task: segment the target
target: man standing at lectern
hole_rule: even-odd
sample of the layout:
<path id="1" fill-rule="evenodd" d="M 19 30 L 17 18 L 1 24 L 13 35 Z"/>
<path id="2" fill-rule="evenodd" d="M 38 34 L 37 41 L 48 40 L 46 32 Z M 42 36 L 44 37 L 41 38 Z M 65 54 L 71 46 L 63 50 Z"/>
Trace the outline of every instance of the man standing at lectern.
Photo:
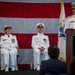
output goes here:
<path id="1" fill-rule="evenodd" d="M 75 29 L 75 2 L 74 2 L 70 4 L 72 5 L 71 6 L 73 15 L 72 15 L 68 17 L 67 18 L 65 23 L 65 27 L 64 30 L 69 29 Z"/>

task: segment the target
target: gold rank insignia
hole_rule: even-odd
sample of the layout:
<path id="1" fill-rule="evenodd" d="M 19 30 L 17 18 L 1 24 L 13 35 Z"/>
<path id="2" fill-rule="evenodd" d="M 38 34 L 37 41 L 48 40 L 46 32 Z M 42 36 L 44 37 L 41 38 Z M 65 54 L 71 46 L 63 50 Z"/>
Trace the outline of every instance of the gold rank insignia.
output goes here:
<path id="1" fill-rule="evenodd" d="M 11 42 L 14 43 L 15 43 L 15 39 L 11 39 Z"/>
<path id="2" fill-rule="evenodd" d="M 46 39 L 44 37 L 43 41 L 46 43 Z"/>

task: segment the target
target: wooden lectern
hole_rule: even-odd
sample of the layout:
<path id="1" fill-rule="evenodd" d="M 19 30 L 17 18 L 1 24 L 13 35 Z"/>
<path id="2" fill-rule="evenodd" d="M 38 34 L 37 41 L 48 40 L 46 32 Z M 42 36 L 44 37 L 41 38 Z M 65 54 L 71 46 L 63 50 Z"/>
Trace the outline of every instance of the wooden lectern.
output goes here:
<path id="1" fill-rule="evenodd" d="M 75 47 L 75 29 L 66 29 L 65 34 L 66 32 L 66 60 L 68 65 L 70 61 L 73 56 L 75 56 L 75 49 L 74 51 Z"/>

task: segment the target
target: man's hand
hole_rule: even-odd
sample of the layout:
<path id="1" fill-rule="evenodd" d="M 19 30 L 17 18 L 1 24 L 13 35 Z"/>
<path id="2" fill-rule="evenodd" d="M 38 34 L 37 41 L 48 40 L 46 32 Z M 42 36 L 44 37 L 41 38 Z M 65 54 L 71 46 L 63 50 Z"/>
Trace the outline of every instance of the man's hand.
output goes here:
<path id="1" fill-rule="evenodd" d="M 38 48 L 41 52 L 45 50 L 46 49 L 42 46 Z"/>

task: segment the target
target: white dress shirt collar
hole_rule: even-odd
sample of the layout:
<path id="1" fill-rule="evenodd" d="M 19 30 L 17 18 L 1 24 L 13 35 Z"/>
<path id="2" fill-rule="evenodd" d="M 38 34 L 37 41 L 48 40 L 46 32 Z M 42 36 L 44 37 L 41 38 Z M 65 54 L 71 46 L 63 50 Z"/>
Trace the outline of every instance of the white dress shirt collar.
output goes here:
<path id="1" fill-rule="evenodd" d="M 13 35 L 11 34 L 8 36 L 11 37 Z M 5 34 L 6 37 L 9 37 L 7 36 L 9 35 Z"/>
<path id="2" fill-rule="evenodd" d="M 39 33 L 36 35 L 40 36 L 45 35 L 43 33 Z"/>

